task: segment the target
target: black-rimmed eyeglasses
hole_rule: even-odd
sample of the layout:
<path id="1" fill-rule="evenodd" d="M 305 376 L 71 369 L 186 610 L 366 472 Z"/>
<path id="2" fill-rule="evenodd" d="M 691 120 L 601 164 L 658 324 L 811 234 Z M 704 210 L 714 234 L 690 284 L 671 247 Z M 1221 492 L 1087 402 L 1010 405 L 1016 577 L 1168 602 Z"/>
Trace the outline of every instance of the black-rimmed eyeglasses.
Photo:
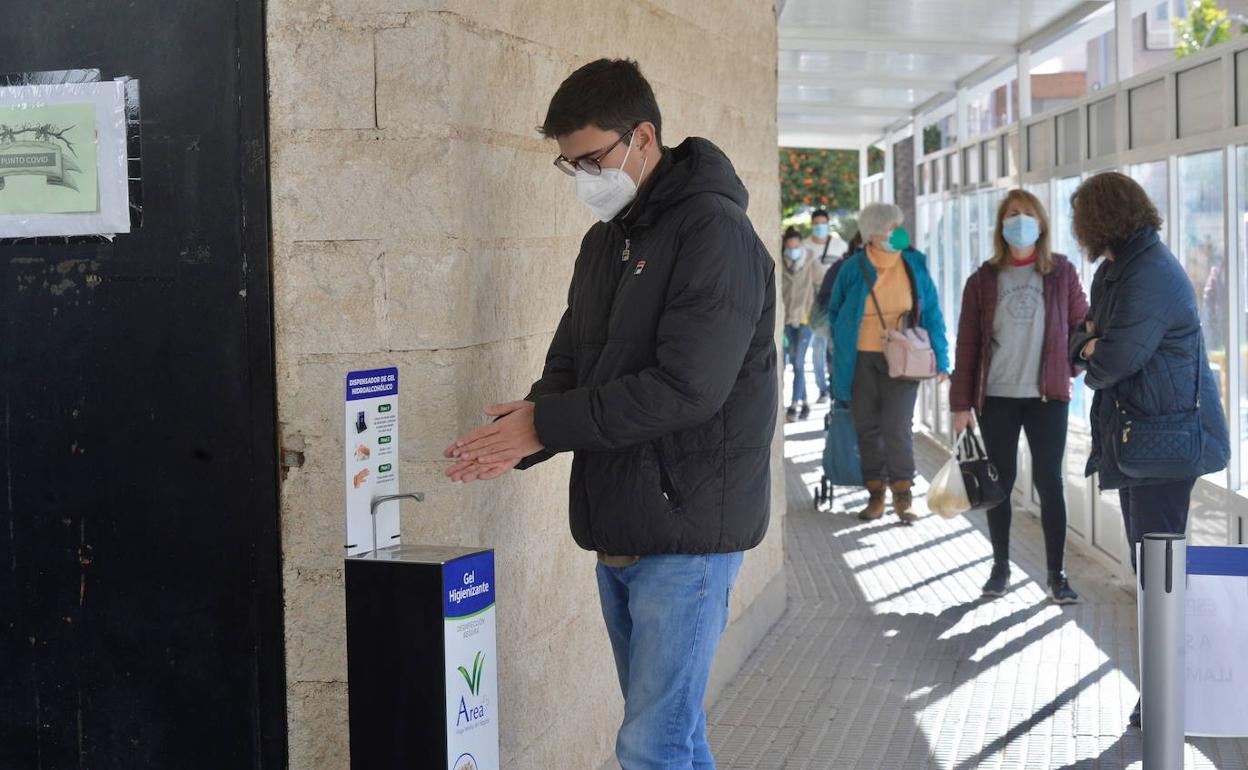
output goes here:
<path id="1" fill-rule="evenodd" d="M 561 171 L 570 176 L 575 176 L 578 170 L 583 171 L 592 176 L 598 176 L 602 173 L 601 160 L 633 134 L 635 128 L 627 131 L 609 147 L 595 155 L 591 154 L 574 159 L 570 159 L 561 154 L 554 161 L 554 165 Z"/>

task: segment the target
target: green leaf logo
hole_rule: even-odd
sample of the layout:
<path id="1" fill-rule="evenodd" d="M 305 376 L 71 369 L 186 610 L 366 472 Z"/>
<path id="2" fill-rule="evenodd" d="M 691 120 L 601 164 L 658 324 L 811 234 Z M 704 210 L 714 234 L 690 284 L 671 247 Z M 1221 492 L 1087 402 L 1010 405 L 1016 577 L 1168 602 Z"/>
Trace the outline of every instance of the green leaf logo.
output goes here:
<path id="1" fill-rule="evenodd" d="M 473 668 L 471 675 L 463 666 L 458 666 L 458 670 L 465 680 L 469 688 L 471 694 L 475 696 L 479 695 L 479 691 L 484 663 L 484 658 L 482 652 L 478 651 L 474 657 Z"/>

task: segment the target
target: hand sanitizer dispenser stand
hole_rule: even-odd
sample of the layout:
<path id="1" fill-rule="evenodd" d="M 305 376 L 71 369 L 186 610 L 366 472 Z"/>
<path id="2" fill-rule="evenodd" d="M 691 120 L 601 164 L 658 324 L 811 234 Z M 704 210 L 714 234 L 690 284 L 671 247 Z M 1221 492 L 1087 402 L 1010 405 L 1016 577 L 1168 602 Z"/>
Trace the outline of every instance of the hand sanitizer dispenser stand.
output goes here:
<path id="1" fill-rule="evenodd" d="M 499 754 L 494 553 L 484 549 L 401 545 L 399 507 L 402 500 L 423 501 L 422 495 L 399 492 L 399 372 L 392 367 L 346 373 L 344 410 L 345 572 L 351 770 L 499 770 Z"/>
<path id="2" fill-rule="evenodd" d="M 413 770 L 436 767 L 451 770 L 499 770 L 494 551 L 467 548 L 396 546 L 345 561 L 351 766 L 354 770 Z"/>

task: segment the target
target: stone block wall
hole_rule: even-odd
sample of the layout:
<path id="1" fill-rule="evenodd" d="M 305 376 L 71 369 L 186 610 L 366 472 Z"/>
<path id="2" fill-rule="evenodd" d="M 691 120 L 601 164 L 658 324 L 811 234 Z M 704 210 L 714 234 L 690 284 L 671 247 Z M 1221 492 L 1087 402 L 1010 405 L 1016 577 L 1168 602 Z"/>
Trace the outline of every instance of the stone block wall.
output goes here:
<path id="1" fill-rule="evenodd" d="M 342 553 L 341 381 L 346 370 L 396 364 L 402 372 L 402 487 L 429 495 L 423 507 L 403 509 L 402 530 L 407 543 L 490 545 L 498 550 L 501 757 L 506 769 L 595 767 L 609 755 L 622 706 L 596 598 L 593 555 L 576 548 L 567 529 L 566 457 L 485 486 L 455 486 L 442 479 L 441 449 L 462 431 L 482 424 L 481 406 L 520 397 L 537 375 L 564 303 L 576 248 L 592 217 L 574 196 L 573 183 L 550 165 L 558 149 L 535 132 L 557 85 L 576 67 L 599 56 L 636 58 L 656 89 L 669 146 L 691 133 L 708 137 L 726 149 L 751 193 L 751 216 L 770 248 L 777 247 L 779 225 L 776 153 L 776 24 L 771 0 L 649 0 L 453 2 L 449 0 L 269 0 L 268 25 L 274 279 L 280 433 L 288 457 L 302 457 L 284 476 L 282 502 L 290 760 L 292 770 L 345 770 L 348 766 Z M 773 527 L 765 544 L 748 555 L 734 600 L 735 618 L 782 572 L 783 479 L 777 450 Z"/>

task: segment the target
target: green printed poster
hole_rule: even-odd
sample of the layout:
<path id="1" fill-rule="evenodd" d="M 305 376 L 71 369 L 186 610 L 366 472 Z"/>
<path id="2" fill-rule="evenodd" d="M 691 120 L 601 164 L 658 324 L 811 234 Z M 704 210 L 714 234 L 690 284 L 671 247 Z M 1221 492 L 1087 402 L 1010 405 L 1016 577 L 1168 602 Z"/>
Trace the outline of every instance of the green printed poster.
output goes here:
<path id="1" fill-rule="evenodd" d="M 94 213 L 100 210 L 96 147 L 96 104 L 45 104 L 25 106 L 0 106 L 0 215 Z"/>

